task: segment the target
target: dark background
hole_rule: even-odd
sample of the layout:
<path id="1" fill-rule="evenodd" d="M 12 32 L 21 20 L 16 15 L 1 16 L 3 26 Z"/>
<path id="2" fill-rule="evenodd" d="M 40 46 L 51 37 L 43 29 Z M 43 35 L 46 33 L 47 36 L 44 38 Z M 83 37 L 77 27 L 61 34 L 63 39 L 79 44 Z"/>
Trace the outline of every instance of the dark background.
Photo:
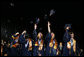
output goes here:
<path id="1" fill-rule="evenodd" d="M 62 41 L 64 32 L 64 25 L 68 23 L 72 24 L 72 30 L 75 34 L 75 38 L 77 41 L 78 44 L 79 42 L 79 47 L 82 48 L 83 48 L 83 25 L 82 10 L 83 5 L 82 4 L 82 0 L 76 1 L 53 1 L 55 0 L 49 1 L 19 1 L 15 0 L 5 1 L 3 0 L 1 3 L 1 39 L 8 40 L 11 35 L 12 34 L 13 34 L 18 31 L 18 32 L 22 33 L 21 32 L 26 29 L 29 35 L 32 37 L 32 35 L 34 24 L 37 16 L 37 19 L 39 16 L 40 20 L 40 24 L 39 22 L 37 31 L 40 32 L 40 31 L 44 34 L 44 38 L 48 31 L 47 28 L 47 21 L 49 20 L 51 24 L 51 31 L 55 33 L 56 34 L 56 38 L 58 42 Z M 50 17 L 49 15 L 46 20 L 44 17 L 45 14 L 47 14 L 48 16 L 51 9 L 54 9 L 55 10 L 55 14 L 54 15 Z M 12 3 L 13 5 L 10 4 Z"/>

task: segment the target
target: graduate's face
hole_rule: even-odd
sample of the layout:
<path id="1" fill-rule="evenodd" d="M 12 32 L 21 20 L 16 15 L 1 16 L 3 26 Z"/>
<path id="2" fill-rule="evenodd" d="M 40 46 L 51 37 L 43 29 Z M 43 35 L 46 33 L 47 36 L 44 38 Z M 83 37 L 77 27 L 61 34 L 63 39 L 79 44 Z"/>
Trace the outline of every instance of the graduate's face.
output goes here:
<path id="1" fill-rule="evenodd" d="M 66 30 L 69 30 L 70 27 L 66 27 Z"/>
<path id="2" fill-rule="evenodd" d="M 42 33 L 39 33 L 38 36 L 40 40 L 42 36 Z"/>
<path id="3" fill-rule="evenodd" d="M 51 33 L 52 39 L 54 39 L 55 35 L 54 33 Z"/>
<path id="4" fill-rule="evenodd" d="M 72 32 L 71 37 L 72 38 L 74 38 L 74 34 Z"/>
<path id="5" fill-rule="evenodd" d="M 60 41 L 60 46 L 62 46 L 62 43 Z"/>

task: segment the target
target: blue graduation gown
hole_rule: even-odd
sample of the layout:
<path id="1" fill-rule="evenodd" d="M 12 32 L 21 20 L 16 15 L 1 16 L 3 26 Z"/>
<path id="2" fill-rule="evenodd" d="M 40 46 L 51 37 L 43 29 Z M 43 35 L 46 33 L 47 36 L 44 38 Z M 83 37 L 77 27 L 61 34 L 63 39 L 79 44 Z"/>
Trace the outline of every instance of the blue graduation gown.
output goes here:
<path id="1" fill-rule="evenodd" d="M 38 56 L 39 52 L 43 57 L 44 55 L 44 45 L 41 51 L 38 50 L 39 46 L 34 46 L 33 52 L 33 56 Z M 39 41 L 40 41 L 39 39 L 38 43 L 39 45 Z"/>
<path id="2" fill-rule="evenodd" d="M 40 52 L 41 56 L 42 56 L 46 55 L 44 53 L 44 43 L 43 46 L 42 50 L 38 51 L 40 50 L 37 50 L 39 55 Z M 38 48 L 39 48 L 39 47 L 38 46 Z"/>
<path id="3" fill-rule="evenodd" d="M 34 46 L 33 52 L 33 56 L 38 56 L 38 52 L 37 54 L 38 50 L 37 52 L 38 49 L 38 46 Z"/>
<path id="4" fill-rule="evenodd" d="M 17 54 L 18 56 L 17 47 L 12 47 L 12 45 L 15 45 L 17 43 L 13 40 L 12 44 L 11 42 L 11 46 L 9 53 L 10 53 L 9 56 L 17 56 Z"/>
<path id="5" fill-rule="evenodd" d="M 44 48 L 40 51 L 38 49 L 38 55 L 40 53 L 42 57 L 43 55 L 44 57 Z"/>
<path id="6" fill-rule="evenodd" d="M 66 31 L 63 38 L 64 43 L 63 52 L 63 56 L 69 56 L 69 50 L 67 48 L 67 42 L 71 40 L 70 39 L 69 30 L 66 30 Z"/>
<path id="7" fill-rule="evenodd" d="M 53 56 L 57 56 L 57 49 L 54 49 L 53 47 Z"/>
<path id="8" fill-rule="evenodd" d="M 9 56 L 17 56 L 17 52 L 18 54 L 17 49 L 16 47 L 12 47 L 12 45 L 16 44 L 16 42 L 12 37 L 11 39 L 11 43 L 9 51 Z M 14 37 L 16 36 L 14 35 L 13 35 Z"/>
<path id="9" fill-rule="evenodd" d="M 45 44 L 48 45 L 51 39 L 51 33 L 48 33 L 46 36 L 45 40 Z"/>
<path id="10" fill-rule="evenodd" d="M 48 46 L 46 48 L 46 56 L 53 56 L 53 48 Z"/>
<path id="11" fill-rule="evenodd" d="M 73 46 L 71 46 L 71 56 L 74 56 L 75 55 L 73 50 Z"/>
<path id="12" fill-rule="evenodd" d="M 33 38 L 36 43 L 37 40 L 37 33 L 35 29 L 33 32 Z"/>
<path id="13" fill-rule="evenodd" d="M 29 45 L 29 41 L 27 41 L 27 47 L 25 47 L 26 49 L 26 55 L 28 56 L 32 56 L 32 51 L 28 51 Z M 32 40 L 32 44 L 33 46 L 33 42 Z"/>
<path id="14" fill-rule="evenodd" d="M 54 45 L 55 43 L 53 41 L 53 47 L 49 47 L 49 42 L 46 48 L 46 56 L 56 56 L 57 50 L 58 49 L 54 49 Z M 55 39 L 54 38 L 54 40 L 55 40 Z"/>
<path id="15" fill-rule="evenodd" d="M 33 34 L 34 43 L 35 45 L 35 43 L 37 40 L 37 31 L 35 30 L 34 29 Z M 38 46 L 36 46 L 34 45 L 33 52 L 33 56 L 37 56 L 38 55 L 37 52 Z"/>
<path id="16" fill-rule="evenodd" d="M 69 41 L 70 41 L 70 37 L 69 30 L 66 30 L 65 34 L 64 35 L 63 40 L 65 43 Z"/>
<path id="17" fill-rule="evenodd" d="M 20 55 L 23 56 L 25 56 L 26 51 L 25 46 L 26 41 L 25 40 L 24 35 L 20 35 L 19 40 L 19 42 L 21 46 L 20 52 L 21 51 Z"/>
<path id="18" fill-rule="evenodd" d="M 71 56 L 74 56 L 75 55 L 73 49 L 73 40 L 70 40 L 71 44 Z"/>
<path id="19" fill-rule="evenodd" d="M 13 47 L 9 49 L 12 50 L 10 52 L 10 56 L 17 56 L 17 52 L 16 48 Z"/>

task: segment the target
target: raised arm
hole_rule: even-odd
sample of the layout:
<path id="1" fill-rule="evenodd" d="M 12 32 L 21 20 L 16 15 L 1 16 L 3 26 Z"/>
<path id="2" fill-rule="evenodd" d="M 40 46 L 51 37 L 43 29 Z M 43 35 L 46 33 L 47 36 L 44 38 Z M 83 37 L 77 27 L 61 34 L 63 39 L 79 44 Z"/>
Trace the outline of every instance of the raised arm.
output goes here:
<path id="1" fill-rule="evenodd" d="M 38 29 L 37 28 L 37 24 L 34 25 L 34 30 Z"/>
<path id="2" fill-rule="evenodd" d="M 22 35 L 26 33 L 26 31 L 25 29 L 22 33 Z"/>
<path id="3" fill-rule="evenodd" d="M 34 40 L 37 41 L 37 33 L 36 28 L 37 30 L 37 24 L 34 24 L 34 26 L 33 37 Z"/>
<path id="4" fill-rule="evenodd" d="M 19 37 L 19 41 L 21 44 L 25 44 L 26 40 L 25 42 L 25 38 L 26 30 L 24 30 Z"/>
<path id="5" fill-rule="evenodd" d="M 51 33 L 50 24 L 49 20 L 48 23 L 48 32 Z"/>

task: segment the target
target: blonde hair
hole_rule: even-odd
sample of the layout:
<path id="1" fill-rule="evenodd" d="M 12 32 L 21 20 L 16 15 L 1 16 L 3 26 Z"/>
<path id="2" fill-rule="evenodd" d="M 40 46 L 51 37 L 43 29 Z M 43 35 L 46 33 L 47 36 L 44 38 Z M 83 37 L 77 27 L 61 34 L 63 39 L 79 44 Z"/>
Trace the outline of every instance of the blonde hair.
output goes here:
<path id="1" fill-rule="evenodd" d="M 37 36 L 38 39 L 40 34 L 41 34 L 41 38 L 43 38 L 43 35 L 40 31 Z"/>

